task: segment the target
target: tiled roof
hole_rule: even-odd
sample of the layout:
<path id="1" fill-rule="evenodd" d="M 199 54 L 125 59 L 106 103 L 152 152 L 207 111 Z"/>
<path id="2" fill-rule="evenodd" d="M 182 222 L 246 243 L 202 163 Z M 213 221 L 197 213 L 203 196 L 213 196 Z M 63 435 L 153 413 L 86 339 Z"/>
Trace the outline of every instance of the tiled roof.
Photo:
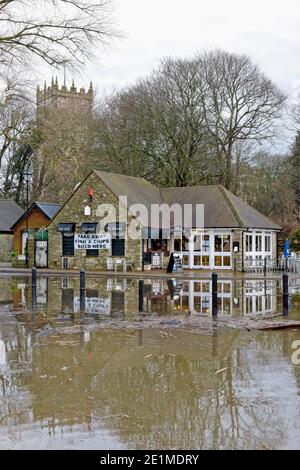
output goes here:
<path id="1" fill-rule="evenodd" d="M 0 232 L 9 232 L 11 231 L 11 227 L 19 218 L 23 213 L 23 209 L 13 200 L 8 199 L 6 200 L 0 200 Z"/>
<path id="2" fill-rule="evenodd" d="M 220 185 L 185 187 L 163 188 L 159 189 L 144 179 L 98 171 L 94 171 L 109 189 L 118 196 L 126 195 L 128 199 L 128 206 L 138 203 L 143 204 L 148 208 L 153 204 L 161 204 L 165 203 L 169 205 L 176 204 L 183 206 L 186 204 L 204 204 L 204 224 L 205 228 L 233 228 L 272 229 L 279 230 L 280 228 L 277 224 L 253 208 L 229 191 Z"/>

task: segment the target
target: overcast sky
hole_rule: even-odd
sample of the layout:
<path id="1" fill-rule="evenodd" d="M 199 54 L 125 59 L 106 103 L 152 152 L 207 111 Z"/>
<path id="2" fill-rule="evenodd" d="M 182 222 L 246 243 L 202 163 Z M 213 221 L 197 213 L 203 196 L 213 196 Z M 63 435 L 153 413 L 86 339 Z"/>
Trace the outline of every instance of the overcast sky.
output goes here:
<path id="1" fill-rule="evenodd" d="M 300 0 L 254 0 L 247 2 L 236 0 L 115 0 L 115 16 L 119 27 L 128 37 L 117 42 L 114 47 L 105 54 L 100 56 L 96 64 L 87 66 L 79 82 L 87 83 L 91 78 L 99 90 L 109 92 L 109 90 L 133 83 L 136 77 L 149 73 L 157 64 L 160 58 L 167 56 L 177 56 L 182 57 L 191 56 L 197 51 L 219 47 L 230 51 L 248 54 L 263 70 L 267 74 L 287 91 L 295 91 L 300 85 Z"/>

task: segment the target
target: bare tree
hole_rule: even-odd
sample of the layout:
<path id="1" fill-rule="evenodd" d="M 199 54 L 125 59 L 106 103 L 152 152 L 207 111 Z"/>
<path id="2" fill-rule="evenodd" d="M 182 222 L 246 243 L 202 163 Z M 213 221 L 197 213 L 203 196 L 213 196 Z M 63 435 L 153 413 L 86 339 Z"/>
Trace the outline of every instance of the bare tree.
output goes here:
<path id="1" fill-rule="evenodd" d="M 2 82 L 3 86 L 2 91 L 2 95 L 0 101 L 0 170 L 4 160 L 14 144 L 21 141 L 31 128 L 33 119 L 33 108 L 27 93 L 22 87 L 19 81 L 10 77 L 6 77 Z"/>
<path id="2" fill-rule="evenodd" d="M 193 63 L 186 60 L 175 60 L 167 59 L 162 62 L 158 70 L 149 77 L 140 81 L 134 86 L 108 99 L 96 117 L 98 146 L 104 148 L 101 154 L 107 153 L 110 157 L 112 165 L 128 174 L 145 177 L 161 185 L 174 186 L 184 186 L 205 180 L 208 166 L 208 161 L 206 157 L 208 149 L 202 104 L 202 89 L 197 80 L 197 71 Z"/>
<path id="3" fill-rule="evenodd" d="M 218 160 L 219 180 L 227 189 L 231 188 L 232 179 L 233 151 L 234 145 L 240 141 L 250 141 L 261 142 L 274 136 L 276 121 L 279 117 L 286 97 L 275 84 L 263 74 L 260 70 L 247 56 L 232 54 L 218 50 L 211 52 L 204 53 L 196 58 L 201 82 L 205 84 L 205 92 L 203 96 L 203 107 L 208 131 L 214 141 L 214 146 Z"/>
<path id="4" fill-rule="evenodd" d="M 66 66 L 76 63 L 82 63 L 86 58 L 91 59 L 97 47 L 107 45 L 119 34 L 113 26 L 112 19 L 111 0 L 99 0 L 95 3 L 88 0 L 0 0 L 0 63 L 5 66 L 17 65 L 23 68 L 26 63 L 31 65 L 35 57 L 53 66 Z"/>
<path id="5" fill-rule="evenodd" d="M 29 154 L 21 152 L 21 148 L 25 147 L 28 138 L 34 125 L 34 110 L 27 92 L 23 90 L 24 82 L 11 76 L 2 77 L 1 84 L 2 93 L 0 97 L 0 184 L 1 182 L 0 192 L 2 197 L 12 197 L 16 199 L 21 196 L 22 178 L 22 174 L 28 161 Z M 16 188 L 21 189 L 19 194 Z"/>

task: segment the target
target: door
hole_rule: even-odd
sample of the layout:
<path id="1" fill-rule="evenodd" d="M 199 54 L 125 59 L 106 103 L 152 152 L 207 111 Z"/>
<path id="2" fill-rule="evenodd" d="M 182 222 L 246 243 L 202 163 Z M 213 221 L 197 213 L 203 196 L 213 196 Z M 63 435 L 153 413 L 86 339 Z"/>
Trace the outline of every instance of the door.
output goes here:
<path id="1" fill-rule="evenodd" d="M 44 268 L 48 267 L 48 241 L 38 241 L 37 239 L 35 246 L 35 261 L 36 267 L 40 268 Z"/>

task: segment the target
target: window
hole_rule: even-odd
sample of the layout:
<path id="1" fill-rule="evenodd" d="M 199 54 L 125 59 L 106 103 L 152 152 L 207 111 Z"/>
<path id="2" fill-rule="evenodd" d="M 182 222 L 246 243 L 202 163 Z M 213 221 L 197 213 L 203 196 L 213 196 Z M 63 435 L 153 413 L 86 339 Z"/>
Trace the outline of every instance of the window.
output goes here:
<path id="1" fill-rule="evenodd" d="M 265 252 L 271 252 L 271 237 L 270 235 L 266 235 L 265 238 Z"/>
<path id="2" fill-rule="evenodd" d="M 215 266 L 222 266 L 222 256 L 216 256 L 215 259 Z"/>
<path id="3" fill-rule="evenodd" d="M 252 238 L 253 240 L 252 235 L 246 235 L 246 252 L 252 252 L 253 246 L 252 240 Z"/>
<path id="4" fill-rule="evenodd" d="M 81 226 L 81 232 L 87 234 L 93 234 L 97 233 L 97 223 L 83 223 Z M 98 257 L 99 255 L 99 250 L 97 249 L 87 249 L 86 252 L 86 257 Z"/>
<path id="5" fill-rule="evenodd" d="M 125 240 L 123 239 L 113 239 L 112 242 L 112 256 L 125 256 Z"/>
<path id="6" fill-rule="evenodd" d="M 194 237 L 194 251 L 201 251 L 201 237 L 202 236 L 198 235 Z"/>
<path id="7" fill-rule="evenodd" d="M 213 238 L 215 238 L 215 252 L 221 252 L 222 250 L 222 236 L 217 235 Z"/>
<path id="8" fill-rule="evenodd" d="M 219 235 L 215 235 L 214 238 L 214 244 L 215 254 L 217 254 L 214 259 L 214 266 L 216 267 L 220 267 L 229 268 L 231 265 L 231 235 L 221 234 Z"/>
<path id="9" fill-rule="evenodd" d="M 182 237 L 182 251 L 189 251 L 189 242 L 188 238 L 184 237 L 186 236 L 184 234 Z"/>
<path id="10" fill-rule="evenodd" d="M 202 251 L 205 252 L 209 252 L 210 244 L 210 239 L 209 235 L 205 235 L 203 236 L 202 247 Z"/>
<path id="11" fill-rule="evenodd" d="M 224 235 L 223 238 L 223 252 L 228 252 L 232 251 L 230 249 L 230 236 L 228 235 Z"/>
<path id="12" fill-rule="evenodd" d="M 183 266 L 189 266 L 189 256 L 187 255 L 183 255 L 182 260 L 183 258 Z"/>
<path id="13" fill-rule="evenodd" d="M 224 256 L 223 259 L 223 266 L 230 267 L 231 265 L 231 260 L 230 256 Z"/>
<path id="14" fill-rule="evenodd" d="M 202 256 L 202 265 L 205 266 L 209 266 L 209 256 Z"/>
<path id="15" fill-rule="evenodd" d="M 256 239 L 255 249 L 257 249 L 254 251 L 258 252 L 262 252 L 262 235 L 256 235 L 255 239 Z"/>
<path id="16" fill-rule="evenodd" d="M 74 234 L 63 233 L 62 235 L 63 239 L 62 248 L 62 255 L 65 256 L 74 256 Z"/>
<path id="17" fill-rule="evenodd" d="M 197 266 L 201 266 L 201 256 L 194 256 L 194 265 Z"/>

